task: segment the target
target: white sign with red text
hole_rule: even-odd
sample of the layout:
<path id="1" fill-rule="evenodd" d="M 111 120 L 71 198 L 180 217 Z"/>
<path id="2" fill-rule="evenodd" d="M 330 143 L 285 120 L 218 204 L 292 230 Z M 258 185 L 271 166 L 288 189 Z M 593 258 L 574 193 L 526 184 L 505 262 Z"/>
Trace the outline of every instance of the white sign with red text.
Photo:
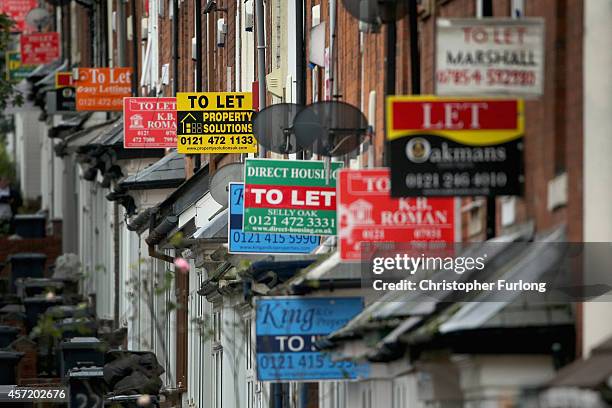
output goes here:
<path id="1" fill-rule="evenodd" d="M 543 92 L 544 76 L 544 20 L 540 18 L 524 18 L 520 19 L 500 18 L 487 18 L 485 19 L 438 19 L 436 38 L 436 66 L 435 79 L 437 95 L 492 95 L 541 96 Z"/>

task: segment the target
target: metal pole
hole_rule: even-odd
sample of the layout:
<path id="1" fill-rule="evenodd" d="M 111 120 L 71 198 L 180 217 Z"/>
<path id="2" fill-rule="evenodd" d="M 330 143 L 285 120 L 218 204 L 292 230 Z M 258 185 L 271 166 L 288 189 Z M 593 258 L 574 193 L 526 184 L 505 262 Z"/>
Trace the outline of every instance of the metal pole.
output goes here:
<path id="1" fill-rule="evenodd" d="M 295 0 L 296 45 L 296 97 L 295 102 L 299 105 L 306 106 L 306 66 L 305 55 L 304 32 L 304 0 Z M 304 152 L 302 151 L 297 154 L 297 159 L 304 159 Z"/>
<path id="2" fill-rule="evenodd" d="M 72 40 L 71 33 L 72 35 L 71 24 L 71 0 L 67 4 L 66 20 L 67 26 L 65 36 L 66 34 L 66 48 L 68 65 L 71 69 L 72 65 Z"/>
<path id="3" fill-rule="evenodd" d="M 201 9 L 202 7 L 201 0 L 195 0 L 195 25 L 196 47 L 196 67 L 195 65 L 196 73 L 196 91 L 201 93 L 203 88 L 202 79 L 202 32 Z"/>
<path id="4" fill-rule="evenodd" d="M 257 59 L 258 80 L 259 96 L 259 111 L 263 110 L 266 106 L 266 56 L 265 33 L 265 21 L 263 0 L 256 0 L 256 7 L 255 12 L 257 21 L 256 21 Z M 261 145 L 259 145 L 259 157 L 265 158 L 267 154 L 266 149 Z"/>
<path id="5" fill-rule="evenodd" d="M 119 0 L 117 7 L 117 35 L 118 67 L 125 67 L 126 65 L 127 54 L 126 50 L 127 36 L 126 23 L 126 19 L 125 0 Z"/>
<path id="6" fill-rule="evenodd" d="M 132 52 L 133 64 L 132 87 L 132 92 L 134 96 L 139 96 L 138 76 L 139 72 L 139 61 L 138 63 L 139 55 L 138 49 L 139 47 L 139 36 L 137 32 L 137 27 L 138 27 L 136 19 L 137 14 L 136 9 L 136 0 L 131 0 L 132 26 L 132 33 L 133 47 Z"/>
<path id="7" fill-rule="evenodd" d="M 304 7 L 303 0 L 295 0 L 295 13 L 296 35 L 296 103 L 302 105 L 306 105 L 306 72 L 304 36 L 304 23 L 303 19 L 304 15 Z"/>
<path id="8" fill-rule="evenodd" d="M 486 197 L 486 239 L 493 239 L 496 235 L 496 219 L 497 219 L 496 215 L 497 211 L 496 204 L 496 197 Z M 493 0 L 482 0 L 482 17 L 492 17 L 493 13 Z"/>
<path id="9" fill-rule="evenodd" d="M 386 39 L 386 52 L 385 63 L 386 67 L 385 82 L 385 97 L 391 95 L 395 95 L 396 69 L 396 23 L 394 21 L 387 24 Z M 388 148 L 388 142 L 385 141 L 383 161 L 385 166 L 390 166 L 390 162 Z"/>
<path id="10" fill-rule="evenodd" d="M 336 66 L 335 61 L 336 24 L 337 6 L 336 0 L 329 0 L 329 9 L 330 7 L 329 16 L 330 21 L 329 36 L 329 63 L 330 99 L 333 99 L 337 93 L 336 83 L 335 76 L 335 70 Z"/>
<path id="11" fill-rule="evenodd" d="M 196 47 L 196 58 L 195 62 L 196 78 L 196 92 L 202 92 L 203 87 L 202 59 L 202 19 L 201 8 L 202 10 L 201 0 L 195 0 L 195 25 Z M 193 155 L 194 172 L 197 172 L 201 166 L 201 158 L 200 154 Z"/>
<path id="12" fill-rule="evenodd" d="M 414 95 L 418 95 L 421 93 L 420 88 L 421 75 L 420 74 L 420 58 L 419 45 L 418 22 L 417 0 L 410 0 L 409 7 L 409 20 L 410 42 L 410 54 L 411 76 L 411 93 Z"/>
<path id="13" fill-rule="evenodd" d="M 172 0 L 173 8 L 173 93 L 175 97 L 178 91 L 179 85 L 179 75 L 178 71 L 179 67 L 179 27 L 179 17 L 178 0 Z"/>

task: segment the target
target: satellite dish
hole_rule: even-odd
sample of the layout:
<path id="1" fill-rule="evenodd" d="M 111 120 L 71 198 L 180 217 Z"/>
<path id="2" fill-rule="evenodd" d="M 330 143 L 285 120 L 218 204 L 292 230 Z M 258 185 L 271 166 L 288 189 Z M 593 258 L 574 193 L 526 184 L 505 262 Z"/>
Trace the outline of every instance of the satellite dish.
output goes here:
<path id="1" fill-rule="evenodd" d="M 322 101 L 309 105 L 300 112 L 295 120 L 295 132 L 297 143 L 301 146 L 309 146 L 313 153 L 329 157 L 334 157 L 347 154 L 358 148 L 364 141 L 368 126 L 367 120 L 361 111 L 348 103 L 337 101 Z"/>
<path id="2" fill-rule="evenodd" d="M 29 11 L 26 16 L 26 23 L 30 26 L 40 30 L 48 25 L 51 21 L 51 17 L 49 13 L 46 9 L 42 8 L 34 8 Z"/>
<path id="3" fill-rule="evenodd" d="M 256 114 L 253 121 L 253 125 L 254 133 L 259 143 L 267 149 L 273 152 L 281 154 L 289 154 L 296 153 L 307 147 L 299 144 L 296 140 L 293 126 L 295 117 L 305 108 L 301 105 L 286 103 L 270 105 Z"/>
<path id="4" fill-rule="evenodd" d="M 343 0 L 344 9 L 355 18 L 365 23 L 377 25 L 378 24 L 384 24 L 402 19 L 408 12 L 408 5 L 410 0 Z"/>
<path id="5" fill-rule="evenodd" d="M 228 184 L 231 182 L 244 182 L 244 163 L 230 163 L 216 170 L 210 181 L 209 190 L 214 200 L 225 208 L 228 206 Z"/>

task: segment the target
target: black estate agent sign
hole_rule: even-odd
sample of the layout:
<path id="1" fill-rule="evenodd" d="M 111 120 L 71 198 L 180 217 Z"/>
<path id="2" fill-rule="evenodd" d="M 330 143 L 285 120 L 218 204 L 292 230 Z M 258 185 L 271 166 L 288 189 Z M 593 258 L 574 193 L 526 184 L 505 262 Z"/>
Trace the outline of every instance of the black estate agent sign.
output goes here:
<path id="1" fill-rule="evenodd" d="M 489 196 L 522 194 L 524 180 L 523 159 L 523 144 L 524 122 L 522 100 L 461 98 L 447 98 L 431 96 L 392 96 L 387 99 L 387 138 L 390 144 L 391 164 L 391 192 L 393 197 L 424 196 Z"/>

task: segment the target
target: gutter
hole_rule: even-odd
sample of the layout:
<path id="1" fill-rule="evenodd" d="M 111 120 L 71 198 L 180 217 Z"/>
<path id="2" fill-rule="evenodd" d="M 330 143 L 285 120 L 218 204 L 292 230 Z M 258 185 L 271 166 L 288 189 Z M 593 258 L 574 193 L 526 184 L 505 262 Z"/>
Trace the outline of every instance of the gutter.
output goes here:
<path id="1" fill-rule="evenodd" d="M 173 215 L 169 215 L 154 229 L 150 230 L 149 236 L 145 240 L 148 246 L 148 255 L 153 258 L 161 260 L 170 263 L 174 262 L 175 258 L 160 252 L 156 250 L 156 245 L 164 239 L 170 231 L 172 231 L 178 224 L 178 217 Z M 150 217 L 151 229 L 156 217 Z"/>

